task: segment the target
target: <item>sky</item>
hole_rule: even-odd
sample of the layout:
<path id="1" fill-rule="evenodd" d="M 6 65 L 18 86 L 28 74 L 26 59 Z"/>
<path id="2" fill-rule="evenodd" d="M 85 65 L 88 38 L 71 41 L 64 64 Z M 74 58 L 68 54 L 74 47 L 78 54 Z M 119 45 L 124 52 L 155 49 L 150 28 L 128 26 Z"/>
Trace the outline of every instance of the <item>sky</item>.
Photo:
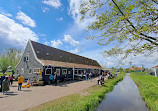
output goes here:
<path id="1" fill-rule="evenodd" d="M 80 22 L 81 15 L 79 12 L 79 7 L 83 0 L 15 0 L 0 0 L 0 42 L 1 40 L 0 47 L 0 52 L 2 52 L 8 48 L 17 48 L 23 51 L 29 39 L 57 48 L 73 53 L 86 57 L 96 60 L 103 66 L 109 68 L 118 65 L 115 57 L 110 57 L 102 56 L 103 47 L 97 44 L 97 40 L 87 40 L 87 38 L 90 33 L 86 31 L 86 27 L 93 21 L 96 19 L 94 18 L 87 18 Z M 149 57 L 145 57 L 144 55 L 140 55 L 137 57 L 131 57 L 128 59 L 133 61 L 132 65 L 150 67 L 157 65 L 157 57 L 158 53 L 155 53 Z M 129 67 L 129 61 L 127 61 L 122 67 Z M 105 47 L 108 48 L 110 47 Z"/>

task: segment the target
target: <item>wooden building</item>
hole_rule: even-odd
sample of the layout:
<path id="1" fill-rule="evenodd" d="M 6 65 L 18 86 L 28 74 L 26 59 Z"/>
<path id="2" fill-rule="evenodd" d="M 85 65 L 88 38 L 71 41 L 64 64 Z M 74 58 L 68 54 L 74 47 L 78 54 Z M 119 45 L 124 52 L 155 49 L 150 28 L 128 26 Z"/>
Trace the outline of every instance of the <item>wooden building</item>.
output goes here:
<path id="1" fill-rule="evenodd" d="M 18 74 L 20 74 L 24 76 L 24 78 L 31 78 L 36 77 L 36 78 L 40 77 L 40 68 L 43 72 L 43 74 L 42 75 L 44 80 L 47 81 L 49 77 L 49 75 L 54 74 L 54 72 L 56 72 L 60 80 L 62 80 L 66 78 L 71 78 L 73 79 L 75 74 L 79 74 L 87 72 L 88 73 L 96 74 L 100 74 L 102 73 L 101 71 L 102 67 L 100 66 L 96 60 L 94 60 L 81 56 L 68 52 L 55 48 L 39 43 L 29 40 L 25 49 L 22 57 L 18 64 L 17 64 L 15 73 Z"/>

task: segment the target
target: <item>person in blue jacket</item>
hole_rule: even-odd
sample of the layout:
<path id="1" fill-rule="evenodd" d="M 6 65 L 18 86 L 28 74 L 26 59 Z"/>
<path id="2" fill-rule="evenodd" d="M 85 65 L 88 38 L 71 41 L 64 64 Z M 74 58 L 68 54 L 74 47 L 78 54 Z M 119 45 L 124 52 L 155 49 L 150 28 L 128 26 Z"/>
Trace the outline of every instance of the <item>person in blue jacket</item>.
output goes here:
<path id="1" fill-rule="evenodd" d="M 52 73 L 49 77 L 50 83 L 51 84 L 53 84 L 54 77 Z"/>

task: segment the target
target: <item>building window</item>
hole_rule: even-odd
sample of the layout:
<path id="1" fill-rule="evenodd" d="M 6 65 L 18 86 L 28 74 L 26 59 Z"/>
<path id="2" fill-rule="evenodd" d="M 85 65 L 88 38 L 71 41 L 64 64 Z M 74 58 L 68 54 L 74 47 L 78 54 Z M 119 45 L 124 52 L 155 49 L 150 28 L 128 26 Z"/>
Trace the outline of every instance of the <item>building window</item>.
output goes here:
<path id="1" fill-rule="evenodd" d="M 75 74 L 78 74 L 78 70 L 75 70 Z"/>
<path id="2" fill-rule="evenodd" d="M 68 74 L 71 74 L 71 71 L 68 71 Z"/>
<path id="3" fill-rule="evenodd" d="M 34 72 L 35 74 L 39 74 L 40 72 L 40 68 L 34 68 Z"/>
<path id="4" fill-rule="evenodd" d="M 51 75 L 52 73 L 52 69 L 50 68 L 46 68 L 45 73 L 45 75 Z"/>
<path id="5" fill-rule="evenodd" d="M 27 53 L 26 57 L 26 61 L 29 61 L 29 53 Z"/>
<path id="6" fill-rule="evenodd" d="M 80 70 L 78 70 L 78 72 L 80 75 L 82 71 Z"/>
<path id="7" fill-rule="evenodd" d="M 32 74 L 32 69 L 29 69 L 29 72 L 27 73 Z"/>
<path id="8" fill-rule="evenodd" d="M 24 74 L 24 69 L 22 67 L 21 72 L 21 74 Z"/>
<path id="9" fill-rule="evenodd" d="M 67 69 L 62 69 L 62 74 L 67 74 Z"/>
<path id="10" fill-rule="evenodd" d="M 56 73 L 59 77 L 60 75 L 60 69 L 56 69 Z"/>

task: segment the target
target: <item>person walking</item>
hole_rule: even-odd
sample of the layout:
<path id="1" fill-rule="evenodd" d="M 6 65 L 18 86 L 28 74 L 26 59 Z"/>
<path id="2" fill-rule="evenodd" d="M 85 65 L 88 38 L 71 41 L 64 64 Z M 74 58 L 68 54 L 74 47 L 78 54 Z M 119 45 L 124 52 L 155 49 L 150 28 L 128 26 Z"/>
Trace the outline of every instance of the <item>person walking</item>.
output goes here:
<path id="1" fill-rule="evenodd" d="M 100 77 L 99 75 L 97 80 L 98 86 L 100 81 Z"/>
<path id="2" fill-rule="evenodd" d="M 90 73 L 89 75 L 89 79 L 91 80 L 92 83 L 92 73 Z"/>
<path id="3" fill-rule="evenodd" d="M 54 77 L 52 73 L 49 77 L 50 83 L 51 84 L 53 84 L 53 81 Z"/>
<path id="4" fill-rule="evenodd" d="M 55 86 L 57 86 L 57 81 L 58 83 L 57 78 L 58 80 L 57 76 L 56 71 L 54 74 Z"/>
<path id="5" fill-rule="evenodd" d="M 1 75 L 1 93 L 2 91 L 2 83 L 5 78 L 6 74 L 4 73 L 2 77 Z"/>
<path id="6" fill-rule="evenodd" d="M 19 74 L 18 81 L 18 90 L 21 91 L 21 87 L 24 80 L 24 77 L 20 75 Z"/>
<path id="7" fill-rule="evenodd" d="M 8 76 L 9 85 L 11 85 L 12 87 L 13 81 L 13 75 L 9 76 L 11 75 Z"/>
<path id="8" fill-rule="evenodd" d="M 9 86 L 10 84 L 10 78 L 11 76 L 9 74 L 8 78 Z"/>
<path id="9" fill-rule="evenodd" d="M 8 77 L 6 77 L 2 82 L 2 89 L 3 95 L 8 93 L 6 92 L 9 91 L 9 84 Z"/>

